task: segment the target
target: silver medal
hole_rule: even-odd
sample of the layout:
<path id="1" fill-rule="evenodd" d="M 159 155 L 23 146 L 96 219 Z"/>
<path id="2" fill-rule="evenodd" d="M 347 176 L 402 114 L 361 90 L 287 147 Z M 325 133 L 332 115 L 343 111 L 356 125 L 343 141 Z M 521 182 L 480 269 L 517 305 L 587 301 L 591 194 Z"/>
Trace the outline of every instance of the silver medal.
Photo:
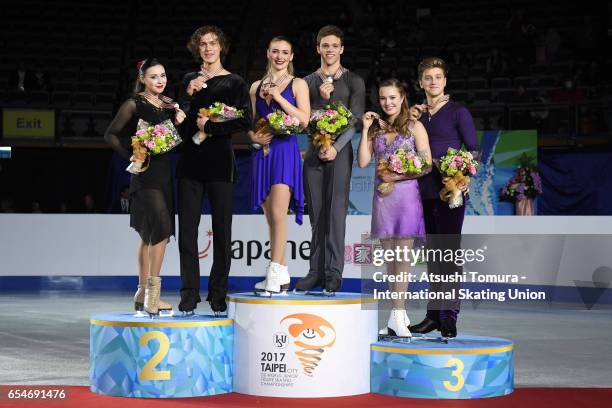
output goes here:
<path id="1" fill-rule="evenodd" d="M 203 83 L 202 88 L 207 88 L 207 83 Z"/>

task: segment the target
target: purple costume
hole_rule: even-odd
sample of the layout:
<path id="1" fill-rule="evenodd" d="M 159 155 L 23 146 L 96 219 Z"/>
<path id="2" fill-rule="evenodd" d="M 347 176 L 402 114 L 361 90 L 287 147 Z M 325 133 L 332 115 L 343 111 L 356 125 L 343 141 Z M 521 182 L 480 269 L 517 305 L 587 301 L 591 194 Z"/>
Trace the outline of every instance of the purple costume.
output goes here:
<path id="1" fill-rule="evenodd" d="M 270 146 L 269 154 L 265 157 L 263 149 L 254 150 L 252 156 L 252 171 L 251 196 L 253 209 L 258 209 L 270 193 L 272 184 L 287 184 L 291 191 L 290 207 L 295 213 L 296 224 L 302 224 L 304 209 L 304 197 L 302 167 L 302 162 L 296 135 L 273 136 Z M 275 110 L 283 110 L 274 100 L 270 105 L 259 95 L 261 83 L 256 91 L 256 111 L 258 117 L 263 118 Z M 281 95 L 295 107 L 296 101 L 292 91 L 293 81 L 286 86 Z"/>
<path id="2" fill-rule="evenodd" d="M 373 199 L 371 233 L 372 237 L 381 239 L 394 238 L 409 238 L 424 237 L 425 229 L 422 206 L 417 179 L 395 181 L 392 192 L 387 195 L 382 196 L 375 191 Z M 380 160 L 387 160 L 397 149 L 402 148 L 408 152 L 415 152 L 415 140 L 413 135 L 404 135 L 398 134 L 392 142 L 388 144 L 384 133 L 380 132 L 374 138 L 373 145 L 377 166 Z M 382 182 L 376 177 L 375 188 Z"/>
<path id="3" fill-rule="evenodd" d="M 455 209 L 450 209 L 447 202 L 443 202 L 439 197 L 439 193 L 442 187 L 442 176 L 434 165 L 431 173 L 419 179 L 419 184 L 423 205 L 428 248 L 436 248 L 456 250 L 461 247 L 461 233 L 465 209 L 465 204 Z M 458 149 L 463 145 L 470 151 L 478 150 L 476 132 L 471 115 L 465 107 L 453 101 L 449 101 L 432 116 L 428 112 L 424 113 L 420 119 L 428 134 L 432 158 L 437 160 L 447 153 L 448 146 Z M 436 321 L 443 319 L 457 319 L 460 307 L 459 300 L 446 301 L 432 300 L 428 303 L 427 317 Z M 462 267 L 446 262 L 428 262 L 428 273 L 438 275 L 445 275 L 457 272 L 462 273 Z M 440 291 L 444 292 L 459 288 L 457 284 L 432 283 L 430 285 L 430 291 Z"/>

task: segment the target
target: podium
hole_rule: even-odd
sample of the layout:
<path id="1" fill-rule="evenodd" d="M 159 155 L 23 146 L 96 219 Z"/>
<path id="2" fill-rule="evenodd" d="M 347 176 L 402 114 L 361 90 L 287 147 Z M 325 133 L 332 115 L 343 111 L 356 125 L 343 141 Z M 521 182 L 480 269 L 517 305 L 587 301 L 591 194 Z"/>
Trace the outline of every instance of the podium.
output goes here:
<path id="1" fill-rule="evenodd" d="M 252 292 L 229 295 L 229 317 L 235 321 L 234 365 L 234 391 L 250 395 L 302 398 L 333 397 L 370 393 L 370 345 L 377 339 L 377 312 L 374 298 L 351 293 L 337 293 L 333 298 L 322 295 L 291 295 L 268 298 L 254 296 Z"/>
<path id="2" fill-rule="evenodd" d="M 472 399 L 508 395 L 513 391 L 514 381 L 513 342 L 500 338 L 463 335 L 444 343 L 433 336 L 416 336 L 410 341 L 377 341 L 378 315 L 375 299 L 355 293 L 339 293 L 334 297 L 311 295 L 292 295 L 269 298 L 257 297 L 250 293 L 229 295 L 228 319 L 202 315 L 152 319 L 119 313 L 96 315 L 90 321 L 90 391 L 104 395 L 147 398 L 170 398 L 204 396 L 235 392 L 256 396 L 271 396 L 291 398 L 313 398 L 351 396 L 370 392 L 400 397 L 443 399 Z"/>
<path id="3" fill-rule="evenodd" d="M 149 317 L 137 317 L 130 313 L 114 313 L 94 316 L 90 321 L 90 377 L 91 391 L 101 394 L 114 396 L 152 398 L 166 398 L 204 396 L 232 392 L 233 370 L 233 339 L 234 333 L 233 322 L 229 319 L 202 315 L 149 319 Z"/>
<path id="4" fill-rule="evenodd" d="M 375 393 L 403 397 L 443 399 L 469 399 L 501 396 L 510 394 L 513 389 L 514 372 L 513 367 L 513 343 L 508 340 L 490 337 L 472 336 L 457 336 L 446 344 L 434 338 L 414 338 L 410 343 L 383 341 L 374 343 L 371 347 L 371 391 Z"/>

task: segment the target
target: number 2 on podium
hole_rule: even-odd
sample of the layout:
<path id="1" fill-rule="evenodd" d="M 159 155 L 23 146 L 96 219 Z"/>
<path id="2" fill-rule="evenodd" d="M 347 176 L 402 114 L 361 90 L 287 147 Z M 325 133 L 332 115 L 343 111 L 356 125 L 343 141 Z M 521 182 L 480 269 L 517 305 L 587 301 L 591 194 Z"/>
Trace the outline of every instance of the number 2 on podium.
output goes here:
<path id="1" fill-rule="evenodd" d="M 154 368 L 164 359 L 168 352 L 170 343 L 168 338 L 162 331 L 150 331 L 141 336 L 139 340 L 140 347 L 146 346 L 149 341 L 153 339 L 158 340 L 160 345 L 158 350 L 144 366 L 138 376 L 139 380 L 170 380 L 171 376 L 170 371 L 167 370 L 163 371 L 154 371 Z"/>
<path id="2" fill-rule="evenodd" d="M 453 385 L 450 381 L 444 381 L 443 384 L 446 389 L 453 392 L 458 391 L 464 387 L 465 379 L 462 375 L 464 368 L 464 363 L 460 359 L 452 358 L 447 361 L 445 366 L 448 367 L 455 365 L 456 369 L 452 371 L 451 375 L 457 379 L 457 383 Z"/>

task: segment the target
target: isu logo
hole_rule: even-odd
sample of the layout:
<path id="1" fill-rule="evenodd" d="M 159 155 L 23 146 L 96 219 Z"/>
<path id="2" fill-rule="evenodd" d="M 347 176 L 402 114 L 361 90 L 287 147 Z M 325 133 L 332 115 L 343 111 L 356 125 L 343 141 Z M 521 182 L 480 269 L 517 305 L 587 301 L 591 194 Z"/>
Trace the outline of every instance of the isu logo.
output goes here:
<path id="1" fill-rule="evenodd" d="M 208 256 L 208 252 L 212 244 L 212 240 L 213 234 L 212 230 L 208 230 L 206 235 L 207 239 L 207 243 L 204 249 L 203 250 L 198 252 L 198 258 L 201 259 L 205 258 Z"/>
<path id="2" fill-rule="evenodd" d="M 313 376 L 313 372 L 322 360 L 321 356 L 324 352 L 326 348 L 331 348 L 334 344 L 336 340 L 336 332 L 332 324 L 319 316 L 311 314 L 293 314 L 287 316 L 281 320 L 281 325 L 284 321 L 288 325 L 287 330 L 294 341 L 294 345 L 298 348 L 295 354 L 302 365 L 304 374 L 309 376 Z"/>
<path id="3" fill-rule="evenodd" d="M 273 343 L 275 347 L 279 348 L 283 348 L 287 346 L 288 342 L 288 337 L 287 333 L 283 332 L 278 332 L 274 334 L 273 339 Z"/>

